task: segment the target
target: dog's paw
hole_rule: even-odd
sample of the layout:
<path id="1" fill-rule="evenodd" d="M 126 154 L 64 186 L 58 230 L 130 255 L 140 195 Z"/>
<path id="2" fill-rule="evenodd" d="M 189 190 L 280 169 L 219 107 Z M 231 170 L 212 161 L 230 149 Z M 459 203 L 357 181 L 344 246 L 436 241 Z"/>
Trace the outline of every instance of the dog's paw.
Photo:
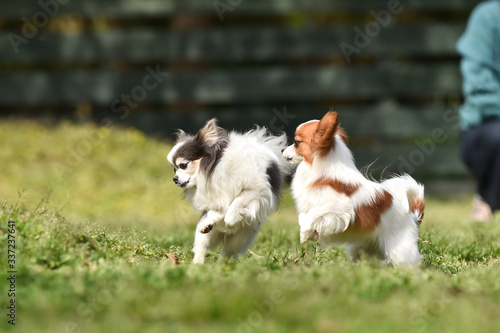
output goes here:
<path id="1" fill-rule="evenodd" d="M 300 235 L 300 244 L 302 244 L 306 243 L 309 239 L 309 238 L 308 234 L 304 233 L 305 232 L 301 232 Z"/>
<path id="2" fill-rule="evenodd" d="M 194 258 L 193 259 L 193 264 L 204 264 L 205 259 L 204 256 L 198 255 L 195 254 Z"/>
<path id="3" fill-rule="evenodd" d="M 210 232 L 212 230 L 213 226 L 213 224 L 207 224 L 206 226 L 202 226 L 200 229 L 200 231 L 202 234 L 206 234 Z"/>
<path id="4" fill-rule="evenodd" d="M 315 230 L 311 229 L 305 229 L 307 230 L 302 229 L 300 232 L 300 243 L 303 244 L 310 240 L 316 241 L 319 238 L 319 234 Z"/>

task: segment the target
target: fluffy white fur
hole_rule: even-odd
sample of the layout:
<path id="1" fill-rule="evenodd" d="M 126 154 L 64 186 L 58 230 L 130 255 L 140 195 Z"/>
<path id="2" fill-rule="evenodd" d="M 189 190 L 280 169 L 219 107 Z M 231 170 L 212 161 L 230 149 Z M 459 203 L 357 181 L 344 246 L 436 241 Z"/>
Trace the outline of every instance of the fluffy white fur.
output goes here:
<path id="1" fill-rule="evenodd" d="M 413 266 L 419 263 L 421 257 L 417 246 L 418 226 L 423 213 L 419 211 L 410 211 L 409 201 L 419 197 L 423 202 L 424 188 L 408 175 L 393 178 L 380 183 L 369 180 L 356 168 L 352 154 L 339 134 L 335 134 L 334 148 L 324 157 L 314 156 L 312 164 L 305 162 L 303 156 L 297 156 L 295 145 L 288 146 L 282 155 L 292 163 L 299 163 L 291 187 L 299 215 L 300 235 L 301 243 L 311 240 L 318 240 L 323 246 L 333 244 L 345 243 L 348 254 L 351 259 L 356 260 L 362 252 L 379 257 L 383 262 L 395 265 L 404 265 Z M 345 231 L 354 223 L 356 217 L 355 209 L 361 205 L 373 204 L 376 195 L 386 190 L 393 196 L 392 206 L 381 215 L 379 224 L 373 231 L 366 233 L 354 233 Z M 310 186 L 319 179 L 335 179 L 345 184 L 360 185 L 359 189 L 351 196 L 336 191 L 332 188 L 327 186 L 315 187 Z"/>
<path id="2" fill-rule="evenodd" d="M 178 184 L 185 184 L 185 195 L 196 211 L 201 212 L 202 216 L 196 228 L 193 250 L 194 254 L 194 263 L 200 264 L 204 262 L 207 251 L 222 245 L 221 255 L 229 258 L 244 254 L 252 244 L 262 222 L 266 221 L 269 214 L 277 209 L 279 197 L 273 193 L 266 170 L 273 161 L 279 167 L 282 177 L 289 168 L 281 156 L 281 151 L 286 145 L 286 136 L 272 136 L 268 134 L 265 128 L 259 128 L 243 134 L 233 132 L 229 133 L 227 146 L 213 172 L 209 176 L 198 168 L 190 176 L 186 174 L 185 170 L 177 169 Z M 174 165 L 173 157 L 178 151 L 183 149 L 185 142 L 181 141 L 172 149 L 167 158 Z M 209 135 L 210 144 L 216 144 L 216 138 Z M 204 233 L 208 228 L 212 229 L 208 232 Z"/>

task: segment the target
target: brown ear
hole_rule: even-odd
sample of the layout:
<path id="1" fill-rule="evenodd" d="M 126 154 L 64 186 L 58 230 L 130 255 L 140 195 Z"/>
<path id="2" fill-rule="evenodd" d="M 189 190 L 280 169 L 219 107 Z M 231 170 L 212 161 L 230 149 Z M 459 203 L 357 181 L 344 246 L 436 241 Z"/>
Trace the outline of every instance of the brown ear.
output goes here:
<path id="1" fill-rule="evenodd" d="M 203 154 L 200 165 L 200 169 L 204 171 L 207 176 L 211 174 L 221 157 L 224 149 L 226 148 L 229 142 L 228 133 L 222 128 L 218 126 L 216 118 L 213 118 L 207 122 L 205 126 L 200 130 L 195 138 L 200 144 L 200 146 L 203 150 Z"/>
<path id="2" fill-rule="evenodd" d="M 219 148 L 221 144 L 227 141 L 227 132 L 222 128 L 217 125 L 217 118 L 213 118 L 208 121 L 203 128 L 199 131 L 197 135 L 197 139 L 200 140 L 203 145 L 210 148 Z"/>
<path id="3" fill-rule="evenodd" d="M 204 144 L 210 147 L 214 146 L 218 141 L 220 132 L 224 130 L 217 126 L 217 122 L 216 118 L 213 118 L 208 121 L 207 121 L 205 125 L 198 133 L 198 137 L 202 140 Z"/>
<path id="4" fill-rule="evenodd" d="M 334 147 L 335 143 L 335 133 L 337 130 L 339 124 L 338 121 L 338 112 L 328 112 L 320 121 L 314 135 L 313 142 L 314 152 L 318 154 L 322 157 L 327 155 Z"/>

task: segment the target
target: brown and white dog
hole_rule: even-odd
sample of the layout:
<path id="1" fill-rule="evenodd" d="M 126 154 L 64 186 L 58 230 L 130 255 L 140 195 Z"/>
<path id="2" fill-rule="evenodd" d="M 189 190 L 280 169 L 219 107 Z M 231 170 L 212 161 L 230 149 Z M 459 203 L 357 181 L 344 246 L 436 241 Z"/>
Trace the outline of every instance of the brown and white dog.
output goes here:
<path id="1" fill-rule="evenodd" d="M 413 266 L 419 263 L 421 257 L 417 246 L 418 229 L 424 213 L 424 188 L 408 175 L 398 176 L 380 183 L 369 180 L 356 168 L 352 154 L 347 146 L 348 140 L 345 132 L 339 125 L 337 112 L 329 112 L 320 120 L 314 120 L 301 124 L 296 130 L 293 144 L 283 151 L 283 155 L 291 164 L 299 164 L 291 186 L 299 215 L 300 235 L 301 243 L 311 240 L 318 240 L 323 245 L 345 243 L 348 254 L 352 260 L 356 260 L 362 252 L 378 257 L 386 264 Z"/>

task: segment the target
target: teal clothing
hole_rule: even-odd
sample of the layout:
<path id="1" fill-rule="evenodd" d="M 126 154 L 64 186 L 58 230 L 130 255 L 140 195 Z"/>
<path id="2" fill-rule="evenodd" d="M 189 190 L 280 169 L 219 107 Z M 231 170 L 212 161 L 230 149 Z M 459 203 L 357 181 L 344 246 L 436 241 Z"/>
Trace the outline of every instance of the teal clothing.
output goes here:
<path id="1" fill-rule="evenodd" d="M 462 129 L 467 130 L 493 119 L 500 119 L 500 0 L 482 2 L 475 8 L 470 17 L 466 30 L 457 44 L 457 49 L 462 57 L 460 68 L 463 76 L 463 90 L 466 101 L 459 111 Z"/>

